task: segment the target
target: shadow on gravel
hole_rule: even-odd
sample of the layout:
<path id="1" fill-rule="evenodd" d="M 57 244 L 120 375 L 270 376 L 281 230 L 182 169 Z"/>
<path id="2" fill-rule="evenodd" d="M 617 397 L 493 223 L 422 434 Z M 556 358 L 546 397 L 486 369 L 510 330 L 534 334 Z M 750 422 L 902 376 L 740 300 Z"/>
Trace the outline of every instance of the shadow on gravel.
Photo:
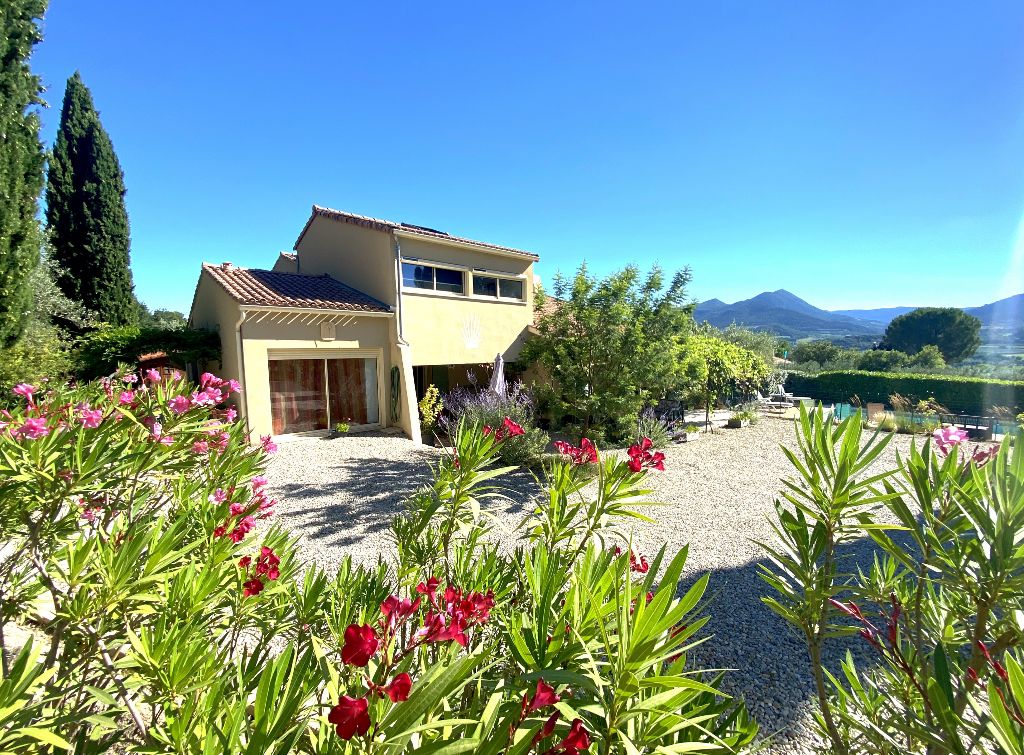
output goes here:
<path id="1" fill-rule="evenodd" d="M 402 512 L 405 501 L 433 479 L 432 468 L 433 457 L 425 452 L 422 457 L 409 460 L 382 459 L 374 457 L 344 459 L 331 468 L 332 482 L 292 483 L 276 486 L 274 491 L 286 505 L 280 510 L 281 520 L 290 527 L 300 529 L 308 538 L 321 539 L 328 545 L 341 547 L 358 543 L 368 534 L 386 531 L 393 517 Z M 518 519 L 531 509 L 531 502 L 540 490 L 532 474 L 525 470 L 517 470 L 498 478 L 498 492 L 508 497 L 493 497 L 484 502 L 484 506 Z M 308 500 L 311 505 L 305 510 L 302 500 Z"/>
<path id="2" fill-rule="evenodd" d="M 807 653 L 801 634 L 762 603 L 761 597 L 777 595 L 759 576 L 758 561 L 753 561 L 736 568 L 711 570 L 703 615 L 712 617 L 699 636 L 710 638 L 691 652 L 690 661 L 695 669 L 737 669 L 726 674 L 719 686 L 724 692 L 747 701 L 749 711 L 760 725 L 763 737 L 778 733 L 783 743 L 801 720 L 806 721 L 816 695 Z M 869 667 L 878 661 L 865 641 L 855 636 L 828 640 L 824 655 L 827 667 L 835 674 L 849 650 L 860 669 Z M 846 570 L 870 569 L 874 555 L 881 551 L 869 537 L 840 546 L 839 552 Z M 696 572 L 683 578 L 679 595 L 683 594 L 704 573 Z"/>

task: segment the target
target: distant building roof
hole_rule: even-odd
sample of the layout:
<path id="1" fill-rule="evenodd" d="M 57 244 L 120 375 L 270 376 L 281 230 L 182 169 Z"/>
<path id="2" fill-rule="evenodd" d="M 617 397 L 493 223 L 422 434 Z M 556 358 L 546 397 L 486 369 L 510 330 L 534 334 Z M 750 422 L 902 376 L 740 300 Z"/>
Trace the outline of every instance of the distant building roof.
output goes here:
<path id="1" fill-rule="evenodd" d="M 233 299 L 244 305 L 302 309 L 326 309 L 362 312 L 391 312 L 391 308 L 382 302 L 327 275 L 316 276 L 266 270 L 236 267 L 230 263 L 216 265 L 204 263 L 202 267 Z"/>
<path id="2" fill-rule="evenodd" d="M 315 217 L 321 217 L 383 231 L 391 232 L 395 231 L 440 241 L 449 241 L 474 245 L 520 256 L 538 261 L 539 256 L 532 252 L 456 236 L 428 227 L 386 220 L 337 210 L 316 205 L 313 205 L 311 215 L 295 243 L 296 249 Z"/>

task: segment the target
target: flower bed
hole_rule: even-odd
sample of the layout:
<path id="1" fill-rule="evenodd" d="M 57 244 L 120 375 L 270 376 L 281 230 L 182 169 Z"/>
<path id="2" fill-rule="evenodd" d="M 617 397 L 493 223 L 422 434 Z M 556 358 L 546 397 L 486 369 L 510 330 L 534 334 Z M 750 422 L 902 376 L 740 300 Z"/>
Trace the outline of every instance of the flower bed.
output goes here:
<path id="1" fill-rule="evenodd" d="M 707 618 L 696 613 L 707 579 L 676 596 L 687 553 L 637 555 L 613 525 L 638 518 L 648 472 L 664 466 L 664 456 L 640 442 L 622 459 L 601 459 L 595 448 L 567 447 L 549 469 L 548 495 L 520 526 L 521 547 L 505 556 L 487 538 L 486 506 L 498 478 L 511 468 L 496 466 L 502 445 L 520 434 L 512 420 L 491 431 L 459 426 L 428 487 L 416 494 L 392 524 L 397 566 L 361 568 L 344 559 L 334 574 L 310 568 L 300 578 L 293 539 L 275 526 L 257 543 L 254 521 L 273 515 L 262 474 L 267 455 L 277 450 L 269 437 L 251 446 L 227 401 L 238 386 L 204 374 L 199 386 L 153 373 L 73 387 L 18 386 L 19 406 L 4 417 L 0 440 L 0 532 L 11 548 L 0 566 L 0 608 L 3 620 L 28 621 L 41 594 L 55 607 L 43 648 L 28 645 L 4 672 L 12 683 L 0 714 L 3 747 L 17 752 L 86 741 L 94 752 L 111 749 L 188 752 L 395 752 L 442 747 L 482 753 L 567 753 L 671 749 L 728 752 L 751 741 L 757 729 L 741 707 L 715 691 L 717 676 L 686 669 L 687 654 Z"/>

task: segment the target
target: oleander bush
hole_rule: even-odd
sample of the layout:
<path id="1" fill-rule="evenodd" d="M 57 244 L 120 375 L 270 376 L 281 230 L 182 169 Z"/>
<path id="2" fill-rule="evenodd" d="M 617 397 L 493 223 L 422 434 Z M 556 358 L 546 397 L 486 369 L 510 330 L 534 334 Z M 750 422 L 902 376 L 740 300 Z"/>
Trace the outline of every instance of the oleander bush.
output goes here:
<path id="1" fill-rule="evenodd" d="M 815 375 L 790 371 L 786 384 L 787 389 L 797 395 L 807 396 L 826 402 L 846 402 L 856 395 L 863 402 L 886 402 L 890 395 L 898 393 L 915 401 L 931 399 L 954 412 L 987 416 L 995 406 L 1006 407 L 1019 411 L 1024 405 L 1024 381 L 997 380 L 962 376 L 871 372 L 846 370 L 821 372 Z"/>
<path id="2" fill-rule="evenodd" d="M 1019 432 L 1014 443 L 966 448 L 966 431 L 943 427 L 921 445 L 913 444 L 895 469 L 873 467 L 893 435 L 878 433 L 865 440 L 859 413 L 836 425 L 825 412 L 801 409 L 796 450 L 785 449 L 796 471 L 777 507 L 776 541 L 763 544 L 769 561 L 761 566 L 762 576 L 776 593 L 764 602 L 793 626 L 806 644 L 818 698 L 816 722 L 830 752 L 839 754 L 956 753 L 1024 753 L 1024 674 L 1021 670 L 1021 644 L 1024 636 L 1024 436 Z M 874 654 L 874 663 L 860 667 L 849 653 L 839 669 L 825 668 L 822 649 L 843 636 L 855 636 Z M 870 567 L 851 563 L 847 550 L 853 542 L 870 538 L 879 549 Z"/>
<path id="3" fill-rule="evenodd" d="M 622 458 L 599 458 L 596 448 L 564 445 L 546 469 L 546 491 L 509 542 L 488 536 L 487 506 L 507 468 L 497 466 L 501 446 L 520 432 L 511 418 L 488 432 L 465 421 L 454 428 L 452 451 L 436 465 L 432 483 L 417 493 L 391 525 L 395 557 L 368 568 L 344 559 L 333 574 L 300 562 L 293 539 L 266 519 L 274 510 L 262 473 L 272 440 L 251 444 L 227 403 L 238 386 L 205 373 L 199 386 L 150 371 L 73 387 L 17 385 L 18 406 L 3 415 L 0 433 L 0 622 L 35 626 L 36 640 L 4 656 L 0 689 L 0 751 L 15 753 L 379 753 L 628 753 L 735 752 L 751 742 L 757 730 L 742 706 L 716 690 L 721 675 L 687 667 L 687 656 L 708 618 L 699 614 L 707 575 L 682 592 L 679 585 L 687 551 L 645 557 L 635 552 L 616 526 L 640 518 L 647 472 L 663 468 L 664 457 L 642 442 Z"/>

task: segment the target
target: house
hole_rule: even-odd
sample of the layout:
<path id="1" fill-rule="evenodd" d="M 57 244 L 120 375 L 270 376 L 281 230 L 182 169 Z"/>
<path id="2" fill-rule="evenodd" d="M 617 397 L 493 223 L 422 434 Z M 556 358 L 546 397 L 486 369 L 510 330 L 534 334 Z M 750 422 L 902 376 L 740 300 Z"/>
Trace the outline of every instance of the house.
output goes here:
<path id="1" fill-rule="evenodd" d="M 243 384 L 239 410 L 254 437 L 324 431 L 343 421 L 355 428 L 399 426 L 411 439 L 420 442 L 417 400 L 431 383 L 443 392 L 465 382 L 470 371 L 482 375 L 498 353 L 514 363 L 533 323 L 534 253 L 455 236 L 431 228 L 368 217 L 315 205 L 291 252 L 280 254 L 270 269 L 247 269 L 227 263 L 202 265 L 189 320 L 190 327 L 218 330 L 222 344 L 221 374 Z"/>

